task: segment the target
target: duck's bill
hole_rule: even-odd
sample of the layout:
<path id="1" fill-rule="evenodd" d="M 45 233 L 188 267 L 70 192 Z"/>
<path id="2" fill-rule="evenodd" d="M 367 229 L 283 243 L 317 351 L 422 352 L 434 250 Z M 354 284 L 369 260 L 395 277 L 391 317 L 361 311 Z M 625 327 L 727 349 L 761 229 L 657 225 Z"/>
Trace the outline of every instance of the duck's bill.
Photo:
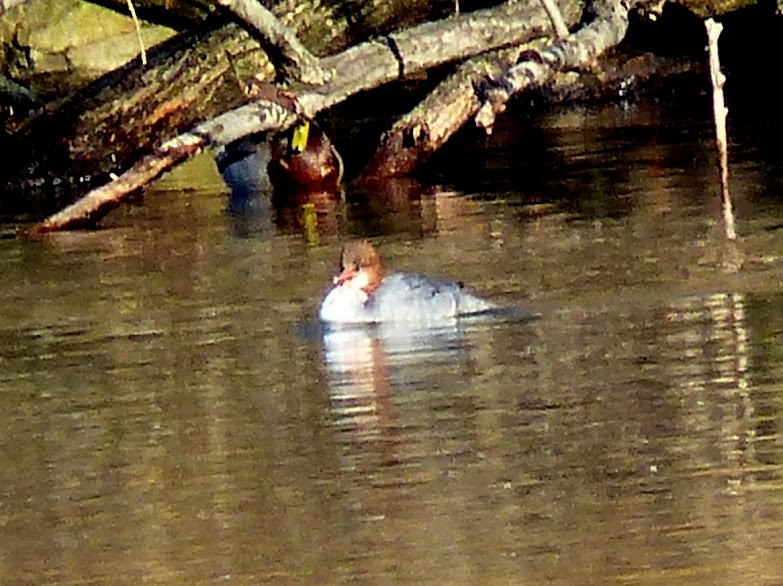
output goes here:
<path id="1" fill-rule="evenodd" d="M 351 280 L 357 276 L 358 272 L 353 268 L 346 268 L 338 275 L 333 278 L 333 282 L 335 285 L 339 285 Z"/>

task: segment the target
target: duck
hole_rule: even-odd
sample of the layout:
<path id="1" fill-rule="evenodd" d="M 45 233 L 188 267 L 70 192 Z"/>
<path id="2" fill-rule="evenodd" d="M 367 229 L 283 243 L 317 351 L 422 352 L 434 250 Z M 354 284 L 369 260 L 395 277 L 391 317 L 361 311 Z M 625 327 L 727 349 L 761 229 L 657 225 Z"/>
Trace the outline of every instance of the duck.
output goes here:
<path id="1" fill-rule="evenodd" d="M 322 301 L 319 311 L 319 321 L 328 324 L 402 323 L 424 325 L 453 321 L 462 316 L 471 316 L 493 312 L 498 306 L 466 291 L 462 283 L 403 272 L 386 274 L 380 256 L 371 242 L 364 240 L 350 242 L 344 245 L 341 253 L 340 270 L 333 280 L 333 286 Z"/>
<path id="2" fill-rule="evenodd" d="M 283 188 L 283 192 L 337 188 L 342 181 L 343 171 L 343 162 L 339 153 L 325 132 L 315 123 L 305 122 L 295 128 L 291 136 L 277 137 L 271 141 L 270 158 L 267 168 L 269 177 L 275 187 Z"/>

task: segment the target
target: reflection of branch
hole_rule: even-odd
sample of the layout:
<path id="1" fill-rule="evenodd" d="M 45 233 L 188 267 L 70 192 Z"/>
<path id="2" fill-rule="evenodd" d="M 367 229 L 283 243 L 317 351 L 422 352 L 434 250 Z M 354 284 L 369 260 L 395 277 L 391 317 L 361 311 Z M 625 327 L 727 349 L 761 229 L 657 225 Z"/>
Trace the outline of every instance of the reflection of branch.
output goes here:
<path id="1" fill-rule="evenodd" d="M 627 29 L 629 9 L 624 0 L 604 0 L 594 5 L 598 16 L 596 20 L 573 34 L 552 44 L 546 48 L 539 51 L 530 51 L 525 60 L 510 70 L 500 79 L 488 81 L 484 90 L 485 102 L 476 117 L 476 124 L 490 131 L 495 119 L 496 114 L 502 112 L 511 96 L 533 85 L 542 83 L 551 77 L 555 72 L 588 64 L 608 49 L 617 45 L 623 38 Z"/>
<path id="2" fill-rule="evenodd" d="M 321 69 L 318 58 L 313 55 L 299 40 L 293 31 L 284 26 L 278 19 L 257 0 L 216 0 L 217 4 L 227 9 L 249 26 L 262 38 L 265 43 L 264 48 L 271 59 L 291 77 L 302 82 L 317 85 L 327 82 L 329 76 Z"/>

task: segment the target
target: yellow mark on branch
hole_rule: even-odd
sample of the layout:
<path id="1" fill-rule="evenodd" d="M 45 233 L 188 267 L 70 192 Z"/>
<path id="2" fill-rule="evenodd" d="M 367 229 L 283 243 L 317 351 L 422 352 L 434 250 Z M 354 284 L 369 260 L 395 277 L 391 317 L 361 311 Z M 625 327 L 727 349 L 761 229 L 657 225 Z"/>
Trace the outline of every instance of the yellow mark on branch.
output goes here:
<path id="1" fill-rule="evenodd" d="M 134 6 L 132 0 L 127 0 L 127 4 L 136 29 L 137 38 L 139 43 L 140 49 L 140 55 L 142 64 L 145 65 L 147 64 L 146 51 L 142 40 L 141 33 L 141 28 L 140 23 L 136 14 Z"/>

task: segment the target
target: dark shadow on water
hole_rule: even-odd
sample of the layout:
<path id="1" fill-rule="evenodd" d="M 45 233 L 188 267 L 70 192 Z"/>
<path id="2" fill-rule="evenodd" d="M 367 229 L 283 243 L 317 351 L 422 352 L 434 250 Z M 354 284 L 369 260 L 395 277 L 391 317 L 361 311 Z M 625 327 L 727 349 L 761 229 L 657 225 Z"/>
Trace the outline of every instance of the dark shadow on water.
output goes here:
<path id="1" fill-rule="evenodd" d="M 340 227 L 340 212 L 343 195 L 339 189 L 306 189 L 278 188 L 271 183 L 267 171 L 270 154 L 267 144 L 244 141 L 220 153 L 217 158 L 218 167 L 230 193 L 226 209 L 233 234 L 245 238 L 270 238 L 278 232 L 295 234 L 304 233 L 309 240 L 316 241 L 319 234 L 336 234 Z"/>

